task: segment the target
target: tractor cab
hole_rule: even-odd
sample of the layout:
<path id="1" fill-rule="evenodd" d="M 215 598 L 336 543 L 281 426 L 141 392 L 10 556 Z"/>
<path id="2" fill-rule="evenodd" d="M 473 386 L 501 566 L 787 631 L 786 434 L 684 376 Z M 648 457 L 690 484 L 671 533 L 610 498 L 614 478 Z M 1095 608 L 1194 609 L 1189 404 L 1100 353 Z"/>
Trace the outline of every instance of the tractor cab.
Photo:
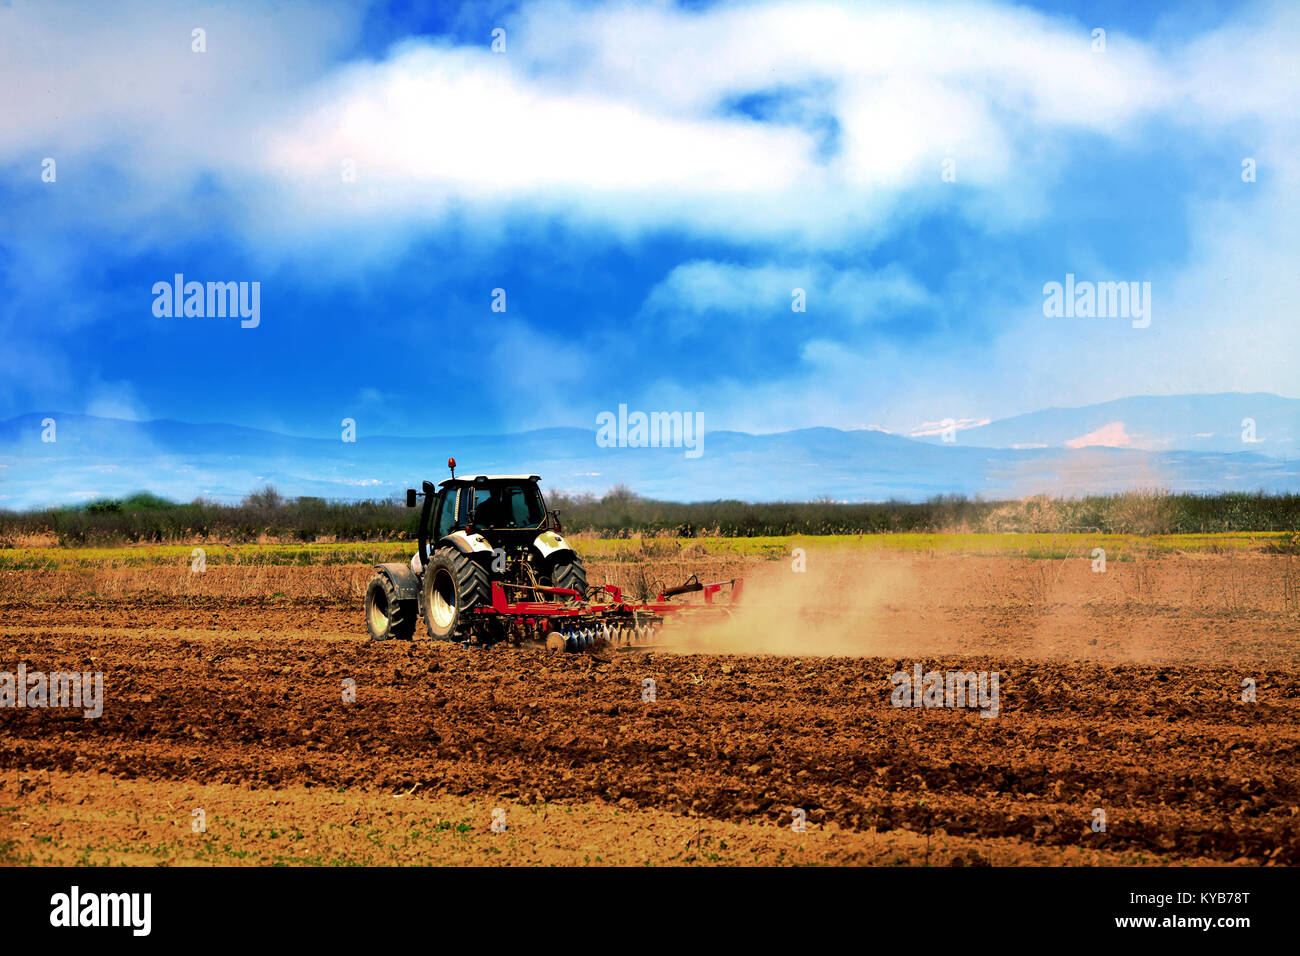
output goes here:
<path id="1" fill-rule="evenodd" d="M 449 479 L 440 483 L 437 498 L 436 528 L 443 536 L 453 531 L 472 527 L 484 529 L 538 529 L 548 520 L 545 504 L 537 484 L 538 476 L 477 476 L 472 479 Z"/>
<path id="2" fill-rule="evenodd" d="M 547 510 L 535 475 L 479 475 L 471 477 L 453 477 L 440 482 L 435 490 L 430 482 L 424 482 L 424 504 L 419 527 L 422 556 L 430 548 L 449 538 L 489 542 L 491 546 L 511 550 L 525 547 L 546 532 L 559 533 L 560 527 L 557 516 Z"/>

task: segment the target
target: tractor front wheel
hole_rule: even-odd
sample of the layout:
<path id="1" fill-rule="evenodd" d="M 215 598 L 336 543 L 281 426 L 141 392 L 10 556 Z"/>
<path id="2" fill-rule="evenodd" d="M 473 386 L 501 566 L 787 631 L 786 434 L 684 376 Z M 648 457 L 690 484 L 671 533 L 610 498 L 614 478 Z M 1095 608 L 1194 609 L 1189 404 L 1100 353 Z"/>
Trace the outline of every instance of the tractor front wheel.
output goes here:
<path id="1" fill-rule="evenodd" d="M 587 578 L 585 568 L 581 559 L 576 553 L 568 552 L 557 556 L 551 566 L 550 575 L 551 585 L 555 587 L 573 589 L 580 595 L 579 600 L 585 600 L 587 595 Z"/>
<path id="2" fill-rule="evenodd" d="M 475 608 L 490 603 L 490 582 L 487 569 L 482 563 L 452 547 L 437 548 L 424 570 L 423 593 L 424 614 L 427 632 L 431 638 L 439 640 L 461 639 L 469 635 L 469 612 Z"/>

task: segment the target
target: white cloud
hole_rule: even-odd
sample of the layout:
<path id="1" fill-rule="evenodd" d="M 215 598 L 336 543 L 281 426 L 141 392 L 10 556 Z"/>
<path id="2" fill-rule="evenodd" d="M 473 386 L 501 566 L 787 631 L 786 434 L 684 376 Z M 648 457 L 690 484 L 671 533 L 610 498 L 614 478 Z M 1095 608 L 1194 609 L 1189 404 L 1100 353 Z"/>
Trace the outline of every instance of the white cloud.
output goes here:
<path id="1" fill-rule="evenodd" d="M 921 189 L 940 202 L 939 164 L 946 155 L 957 159 L 961 183 L 1005 190 L 1006 215 L 1015 215 L 1027 170 L 1040 164 L 1035 136 L 1073 130 L 1118 136 L 1129 123 L 1177 97 L 1177 80 L 1142 44 L 1114 42 L 1106 56 L 1091 54 L 1085 29 L 1026 11 L 976 5 L 892 9 L 867 6 L 776 2 L 688 13 L 664 4 L 615 4 L 603 9 L 546 3 L 527 6 L 510 27 L 508 51 L 409 43 L 383 62 L 358 64 L 321 86 L 304 116 L 269 135 L 265 172 L 277 177 L 314 216 L 362 218 L 384 212 L 425 219 L 442 217 L 455 202 L 512 203 L 623 227 L 685 224 L 714 234 L 831 236 L 882 222 L 904 191 Z M 794 120 L 759 122 L 723 107 L 746 95 L 805 96 L 811 88 L 840 133 L 838 151 L 821 158 L 815 133 Z M 357 162 L 358 182 L 343 190 L 338 169 L 345 158 Z"/>
<path id="2" fill-rule="evenodd" d="M 705 260 L 694 260 L 675 267 L 647 296 L 643 311 L 648 315 L 667 317 L 670 327 L 685 328 L 687 319 L 709 312 L 723 312 L 734 316 L 780 318 L 790 321 L 811 320 L 829 315 L 855 322 L 867 322 L 896 315 L 896 310 L 934 305 L 934 298 L 911 276 L 895 264 L 873 272 L 858 269 L 836 270 L 817 263 L 801 266 L 770 264 L 751 266 Z M 796 290 L 802 290 L 803 313 L 792 312 Z"/>
<path id="3" fill-rule="evenodd" d="M 157 190 L 200 169 L 260 166 L 258 132 L 276 121 L 295 90 L 321 76 L 358 22 L 358 15 L 341 7 L 271 9 L 253 4 L 179 4 L 158 2 L 111 5 L 94 3 L 22 4 L 4 12 L 0 34 L 0 162 L 35 162 L 49 154 L 70 174 L 75 166 L 63 160 L 94 153 Z M 207 53 L 192 52 L 191 31 L 198 26 L 207 31 Z"/>
<path id="4" fill-rule="evenodd" d="M 987 418 L 963 418 L 921 423 L 908 432 L 910 438 L 940 436 L 949 429 L 962 430 L 981 427 L 990 423 L 991 419 Z"/>
<path id="5" fill-rule="evenodd" d="M 819 244 L 885 227 L 906 203 L 921 208 L 954 201 L 938 174 L 944 157 L 956 159 L 960 185 L 998 199 L 963 194 L 969 215 L 1010 219 L 1039 212 L 1038 198 L 1063 161 L 1052 140 L 1079 132 L 1126 139 L 1154 116 L 1185 127 L 1294 113 L 1297 83 L 1287 35 L 1297 15 L 1280 7 L 1183 49 L 1158 50 L 1112 29 L 1104 55 L 1091 52 L 1088 26 L 1026 10 L 981 3 L 885 5 L 776 1 L 689 11 L 661 2 L 591 5 L 533 2 L 508 19 L 508 53 L 495 55 L 487 46 L 410 40 L 383 58 L 327 71 L 329 58 L 356 26 L 355 15 L 338 9 L 139 6 L 117 11 L 95 6 L 21 8 L 6 14 L 12 26 L 0 36 L 0 161 L 94 153 L 127 171 L 140 187 L 130 197 L 142 215 L 199 172 L 210 171 L 248 192 L 246 233 L 253 244 L 363 224 L 386 232 L 440 220 L 468 205 L 485 213 L 540 212 L 627 230 L 681 225 L 725 238 L 794 238 Z M 798 103 L 761 122 L 726 107 L 754 94 Z M 201 21 L 208 32 L 208 53 L 190 52 L 189 30 Z M 837 129 L 836 148 L 823 155 L 816 118 Z M 343 160 L 356 163 L 357 182 L 343 183 Z"/>
<path id="6" fill-rule="evenodd" d="M 509 233 L 516 220 L 548 218 L 636 235 L 665 228 L 743 243 L 760 266 L 740 266 L 702 258 L 669 271 L 646 304 L 651 310 L 788 310 L 791 287 L 807 288 L 810 311 L 832 302 L 863 325 L 879 310 L 935 304 L 905 272 L 821 266 L 824 252 L 871 244 L 932 209 L 953 210 L 988 232 L 1054 211 L 1043 203 L 1080 134 L 1135 145 L 1153 127 L 1232 144 L 1260 161 L 1260 180 L 1235 199 L 1189 206 L 1187 265 L 1152 277 L 1156 310 L 1150 330 L 1043 324 L 1035 291 L 1021 303 L 989 302 L 1002 334 L 982 347 L 849 343 L 828 335 L 803 341 L 797 379 L 709 383 L 711 420 L 755 429 L 877 420 L 899 431 L 918 419 L 1006 414 L 1044 403 L 1094 401 L 1123 394 L 1248 388 L 1293 392 L 1300 327 L 1294 322 L 1297 188 L 1297 9 L 1268 3 L 1233 12 L 1233 24 L 1188 42 L 1142 42 L 1111 27 L 1104 55 L 1089 50 L 1089 24 L 991 4 L 891 5 L 772 2 L 689 11 L 656 2 L 598 6 L 532 3 L 508 20 L 508 53 L 421 40 L 335 70 L 330 60 L 357 28 L 357 15 L 337 8 L 24 6 L 5 10 L 0 42 L 0 163 L 29 165 L 34 180 L 44 154 L 59 158 L 61 180 L 92 162 L 123 171 L 126 184 L 83 212 L 89 224 L 106 223 L 132 249 L 164 247 L 176 232 L 207 235 L 213 218 L 177 200 L 202 173 L 239 187 L 238 220 L 249 248 L 277 254 L 284 238 L 338 242 L 352 258 L 459 215 L 472 221 L 469 243 Z M 761 122 L 727 107 L 754 94 L 787 103 Z M 58 331 L 92 320 L 93 302 L 46 318 Z M 573 370 L 600 363 L 590 342 L 564 356 Z M 958 191 L 939 181 L 940 162 L 957 159 Z M 207 28 L 209 53 L 190 53 L 189 30 Z M 357 183 L 342 183 L 342 160 L 357 162 Z M 541 347 L 555 338 L 520 328 L 525 341 Z M 497 346 L 495 360 L 519 359 L 518 350 Z M 19 359 L 0 357 L 0 372 L 18 372 Z"/>

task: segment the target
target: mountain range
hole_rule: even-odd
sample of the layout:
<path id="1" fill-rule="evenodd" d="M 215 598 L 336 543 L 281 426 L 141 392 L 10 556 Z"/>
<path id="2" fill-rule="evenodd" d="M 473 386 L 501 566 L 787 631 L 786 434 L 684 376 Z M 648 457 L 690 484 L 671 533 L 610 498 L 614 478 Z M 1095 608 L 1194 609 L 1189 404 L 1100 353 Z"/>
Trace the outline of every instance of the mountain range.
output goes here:
<path id="1" fill-rule="evenodd" d="M 1213 395 L 1139 396 L 1077 408 L 1055 408 L 913 438 L 873 429 L 810 428 L 767 434 L 708 430 L 700 457 L 688 457 L 682 448 L 600 447 L 595 428 L 549 428 L 509 434 L 418 437 L 309 438 L 229 424 L 194 424 L 168 420 L 134 421 L 55 412 L 31 413 L 0 422 L 0 508 L 19 509 L 80 502 L 145 490 L 179 501 L 202 497 L 231 502 L 269 482 L 283 494 L 345 499 L 388 498 L 421 481 L 445 477 L 447 456 L 457 457 L 461 473 L 536 473 L 552 491 L 600 493 L 620 484 L 646 496 L 671 500 L 922 500 L 942 493 L 995 498 L 1043 494 L 1066 496 L 1134 490 L 1300 492 L 1300 401 L 1268 393 Z"/>

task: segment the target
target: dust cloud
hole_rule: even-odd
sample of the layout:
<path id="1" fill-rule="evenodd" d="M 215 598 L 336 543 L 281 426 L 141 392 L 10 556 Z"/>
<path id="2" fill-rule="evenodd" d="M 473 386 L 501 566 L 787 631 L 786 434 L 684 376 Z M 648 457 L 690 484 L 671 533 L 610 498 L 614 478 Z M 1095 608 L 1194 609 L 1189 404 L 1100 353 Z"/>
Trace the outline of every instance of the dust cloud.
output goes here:
<path id="1" fill-rule="evenodd" d="M 721 597 L 725 611 L 689 611 L 670 619 L 663 630 L 663 641 L 678 653 L 806 655 L 833 656 L 887 656 L 900 651 L 888 632 L 888 619 L 907 607 L 913 578 L 908 557 L 893 559 L 848 552 L 808 550 L 803 570 L 795 570 L 797 562 L 790 557 L 746 570 L 741 598 L 736 605 L 726 605 L 726 596 Z"/>

